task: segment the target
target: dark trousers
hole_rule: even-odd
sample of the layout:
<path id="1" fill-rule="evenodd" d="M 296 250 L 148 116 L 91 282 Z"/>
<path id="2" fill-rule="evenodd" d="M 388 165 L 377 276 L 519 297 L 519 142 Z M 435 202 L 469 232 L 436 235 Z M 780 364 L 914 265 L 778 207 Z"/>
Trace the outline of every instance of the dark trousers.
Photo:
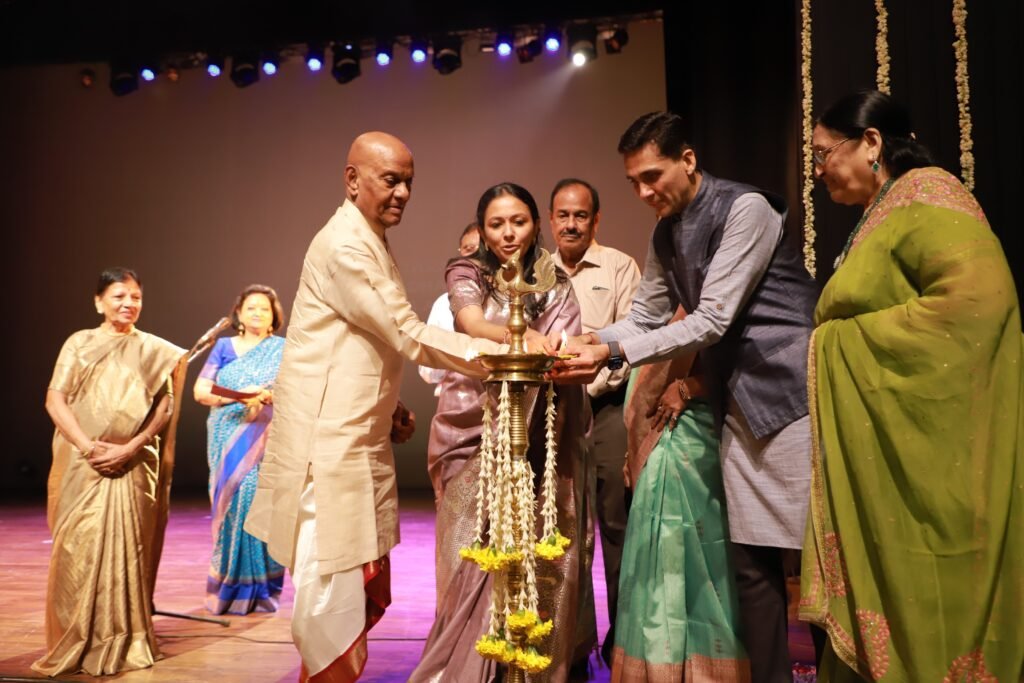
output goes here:
<path id="1" fill-rule="evenodd" d="M 784 563 L 786 554 L 799 552 L 780 548 L 733 543 L 732 547 L 739 602 L 741 638 L 750 659 L 752 683 L 787 683 L 792 681 L 792 670 L 788 646 L 787 598 Z"/>
<path id="2" fill-rule="evenodd" d="M 627 523 L 628 504 L 622 471 L 627 445 L 622 404 L 599 399 L 593 401 L 594 421 L 591 443 L 591 456 L 596 468 L 596 493 L 594 505 L 599 526 L 605 573 L 610 628 L 601 651 L 608 656 L 614 643 L 614 632 L 617 606 L 620 570 Z"/>

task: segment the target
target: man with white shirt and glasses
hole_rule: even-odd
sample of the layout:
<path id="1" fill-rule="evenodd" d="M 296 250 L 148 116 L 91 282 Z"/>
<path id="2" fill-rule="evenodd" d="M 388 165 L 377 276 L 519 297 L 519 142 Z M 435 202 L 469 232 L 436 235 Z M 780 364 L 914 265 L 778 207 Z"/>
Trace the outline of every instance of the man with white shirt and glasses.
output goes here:
<path id="1" fill-rule="evenodd" d="M 626 318 L 641 275 L 635 260 L 621 251 L 598 244 L 595 237 L 600 219 L 600 202 L 597 190 L 585 180 L 566 178 L 555 184 L 549 204 L 551 229 L 557 250 L 553 259 L 569 276 L 580 304 L 583 332 L 601 329 Z M 588 483 L 596 486 L 594 500 L 599 527 L 606 580 L 609 628 L 602 647 L 602 655 L 608 663 L 613 645 L 620 567 L 627 522 L 628 505 L 623 476 L 623 461 L 626 450 L 626 433 L 623 421 L 623 405 L 629 368 L 625 367 L 614 371 L 604 368 L 587 388 L 595 418 L 589 445 Z"/>

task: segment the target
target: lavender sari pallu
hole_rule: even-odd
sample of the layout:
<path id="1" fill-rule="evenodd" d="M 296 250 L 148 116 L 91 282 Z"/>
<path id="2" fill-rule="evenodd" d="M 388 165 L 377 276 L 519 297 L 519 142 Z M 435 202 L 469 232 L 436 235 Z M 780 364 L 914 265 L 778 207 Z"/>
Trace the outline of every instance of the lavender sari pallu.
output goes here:
<path id="1" fill-rule="evenodd" d="M 438 409 L 432 422 L 428 453 L 428 468 L 437 501 L 436 566 L 437 613 L 420 662 L 409 681 L 456 681 L 463 683 L 491 681 L 497 677 L 497 663 L 480 656 L 473 647 L 486 630 L 491 593 L 490 575 L 459 557 L 459 549 L 472 544 L 475 524 L 484 383 L 449 371 L 442 381 Z M 547 672 L 530 676 L 530 681 L 565 681 L 572 661 L 585 657 L 596 641 L 596 628 L 590 570 L 594 539 L 587 512 L 583 442 L 591 419 L 582 386 L 560 386 L 556 387 L 557 501 L 559 529 L 573 541 L 564 557 L 554 562 L 538 561 L 537 578 L 541 607 L 554 622 L 554 631 L 540 648 L 554 659 Z M 479 272 L 470 260 L 461 259 L 450 264 L 447 278 L 453 311 L 469 304 L 481 305 L 487 320 L 500 325 L 507 324 L 508 302 L 484 295 Z M 545 296 L 543 311 L 529 326 L 543 333 L 565 329 L 568 334 L 580 334 L 580 308 L 568 280 L 562 280 Z M 528 453 L 538 489 L 545 454 L 544 395 L 532 387 L 528 392 Z M 491 387 L 492 398 L 496 403 L 498 387 Z M 538 510 L 544 499 L 538 494 Z"/>

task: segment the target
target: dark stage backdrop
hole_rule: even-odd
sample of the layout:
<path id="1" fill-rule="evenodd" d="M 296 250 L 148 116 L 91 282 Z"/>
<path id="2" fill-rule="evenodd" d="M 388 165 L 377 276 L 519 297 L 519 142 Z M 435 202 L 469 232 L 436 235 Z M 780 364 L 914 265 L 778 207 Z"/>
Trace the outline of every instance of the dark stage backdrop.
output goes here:
<path id="1" fill-rule="evenodd" d="M 653 218 L 626 183 L 616 146 L 619 135 L 638 114 L 665 108 L 662 25 L 652 22 L 630 24 L 631 42 L 620 55 L 602 55 L 585 69 L 575 69 L 561 52 L 524 65 L 466 47 L 463 68 L 445 77 L 400 55 L 386 71 L 364 59 L 362 77 L 340 87 L 327 73 L 310 74 L 299 61 L 284 63 L 280 73 L 246 89 L 189 70 L 176 85 L 162 80 L 116 99 L 103 84 L 87 91 L 78 84 L 79 65 L 22 67 L 0 70 L 0 151 L 5 177 L 0 189 L 0 221 L 5 239 L 2 274 L 10 308 L 4 367 L 4 448 L 0 449 L 0 488 L 43 495 L 52 427 L 43 409 L 44 394 L 60 345 L 72 331 L 97 324 L 92 299 L 97 274 L 107 264 L 136 266 L 145 282 L 145 302 L 140 327 L 185 347 L 228 310 L 239 289 L 256 280 L 276 287 L 289 310 L 307 244 L 343 199 L 342 172 L 347 145 L 362 130 L 383 129 L 401 136 L 414 151 L 417 177 L 405 218 L 390 239 L 414 307 L 424 318 L 443 287 L 443 268 L 485 187 L 507 179 L 525 185 L 543 207 L 556 180 L 570 174 L 592 181 L 602 193 L 601 241 L 642 258 Z M 401 486 L 427 486 L 424 449 L 435 402 L 429 388 L 407 364 L 402 387 L 403 398 L 419 417 L 416 437 L 396 451 Z M 174 490 L 206 489 L 205 410 L 190 399 L 193 367 L 182 417 Z M 546 216 L 542 234 L 551 246 Z M 94 65 L 103 80 L 107 66 Z"/>
<path id="2" fill-rule="evenodd" d="M 801 173 L 800 1 L 765 3 L 676 3 L 665 10 L 667 95 L 669 107 L 688 118 L 699 159 L 709 171 L 783 194 L 791 206 L 787 227 L 802 232 Z M 967 32 L 977 196 L 1005 250 L 1020 291 L 1024 278 L 1024 252 L 1017 201 L 1024 182 L 1024 117 L 1017 102 L 1024 87 L 1024 4 L 968 0 Z M 887 0 L 892 94 L 910 107 L 918 138 L 932 150 L 940 166 L 960 176 L 959 138 L 951 0 Z M 812 1 L 812 71 L 815 114 L 846 93 L 875 86 L 875 3 Z M 819 183 L 814 192 L 818 280 L 823 285 L 833 272 L 832 264 L 862 210 L 833 204 Z"/>

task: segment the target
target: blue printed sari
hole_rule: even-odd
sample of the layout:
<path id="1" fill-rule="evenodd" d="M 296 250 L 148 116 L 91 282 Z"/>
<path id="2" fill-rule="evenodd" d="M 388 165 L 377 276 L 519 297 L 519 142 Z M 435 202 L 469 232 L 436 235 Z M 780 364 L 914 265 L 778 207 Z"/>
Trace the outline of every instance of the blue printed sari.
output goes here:
<path id="1" fill-rule="evenodd" d="M 266 544 L 243 531 L 243 525 L 255 493 L 259 464 L 263 457 L 268 428 L 273 414 L 273 405 L 266 405 L 254 416 L 248 416 L 244 403 L 234 402 L 212 408 L 207 422 L 210 477 L 209 487 L 212 506 L 212 531 L 214 543 L 208 580 L 206 606 L 213 613 L 246 614 L 253 611 L 276 611 L 283 583 L 284 569 L 268 555 Z M 227 389 L 241 390 L 254 385 L 270 387 L 276 378 L 284 344 L 283 337 L 270 336 L 238 358 L 229 337 L 218 341 L 200 375 Z"/>

